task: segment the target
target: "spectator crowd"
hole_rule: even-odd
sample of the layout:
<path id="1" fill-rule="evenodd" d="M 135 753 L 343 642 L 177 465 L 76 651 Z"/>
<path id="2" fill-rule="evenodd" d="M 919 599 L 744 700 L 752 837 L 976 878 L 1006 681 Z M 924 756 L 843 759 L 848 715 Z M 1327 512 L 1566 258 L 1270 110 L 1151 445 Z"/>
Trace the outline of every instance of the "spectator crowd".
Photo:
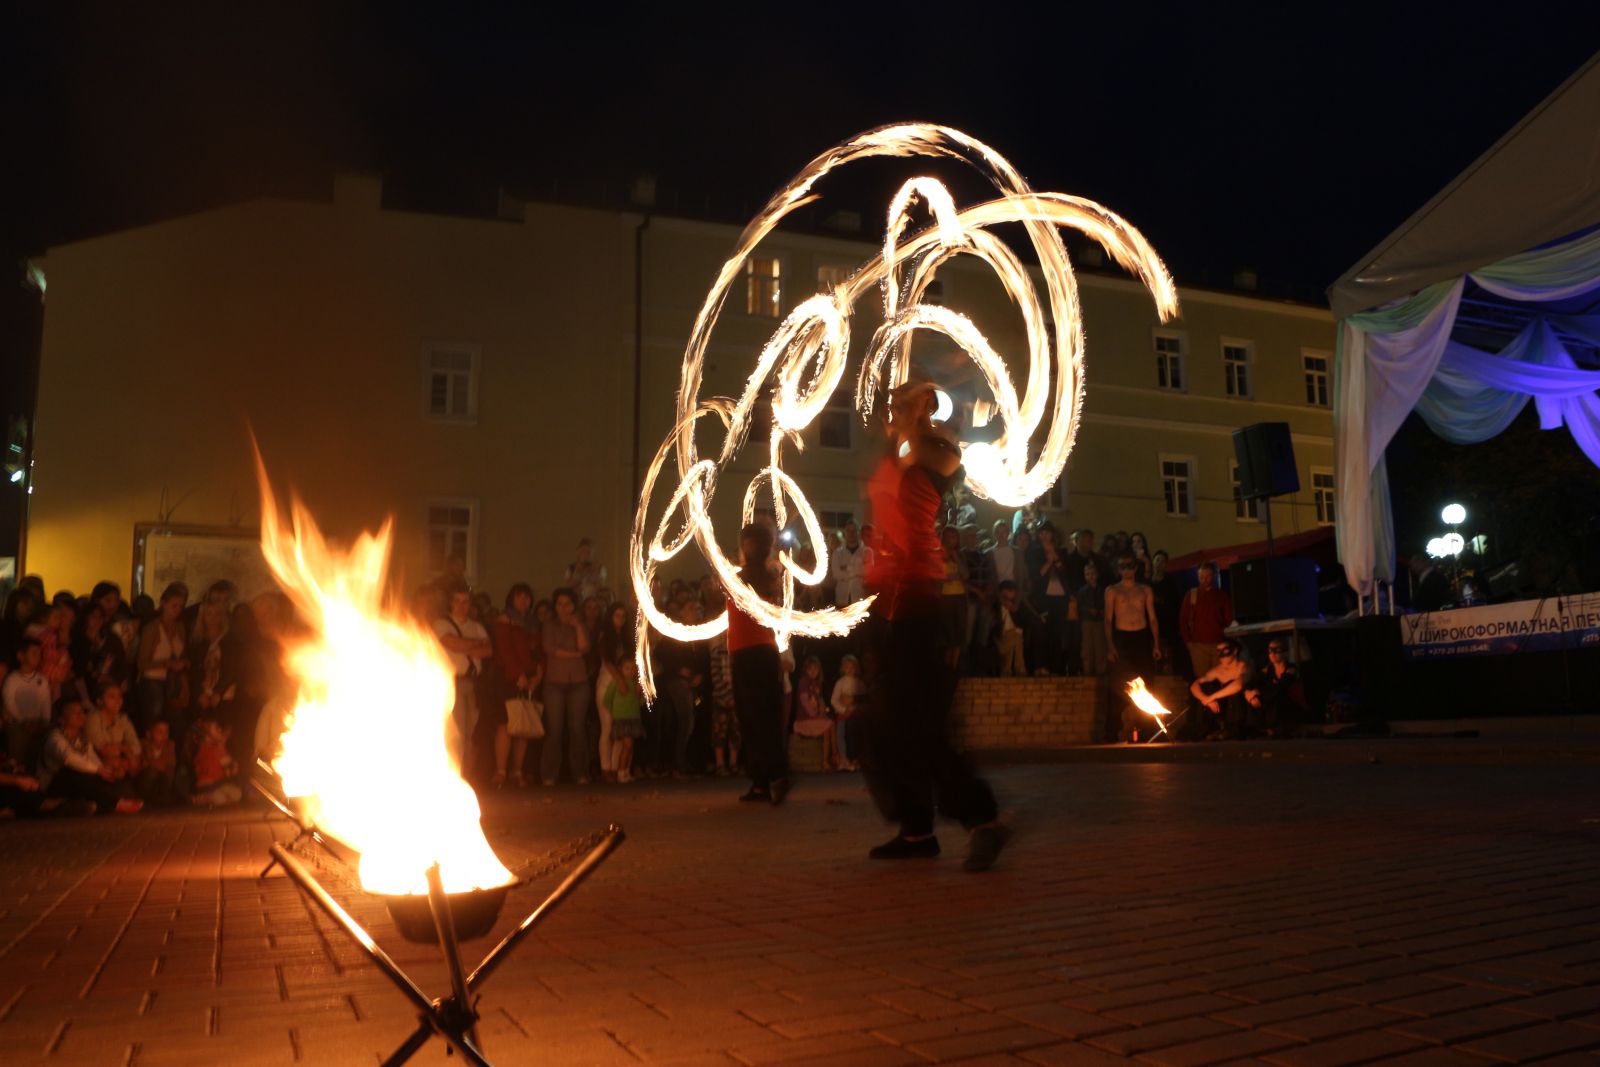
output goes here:
<path id="1" fill-rule="evenodd" d="M 241 769 L 272 752 L 295 691 L 281 654 L 298 627 L 289 599 L 273 591 L 243 603 L 232 583 L 217 580 L 196 599 L 181 581 L 129 601 L 107 580 L 80 597 L 29 576 L 6 597 L 0 628 L 0 708 L 5 750 L 0 759 L 0 812 L 134 813 L 146 806 L 231 804 L 242 798 Z M 542 598 L 531 583 L 516 582 L 500 602 L 468 586 L 459 558 L 413 596 L 412 611 L 438 638 L 456 673 L 455 752 L 468 780 L 489 789 L 737 772 L 741 764 L 741 734 L 726 633 L 703 643 L 659 640 L 651 651 L 658 697 L 644 702 L 635 660 L 635 606 L 616 595 L 586 539 L 556 584 Z M 1227 737 L 1291 733 L 1304 716 L 1304 693 L 1283 640 L 1268 642 L 1266 663 L 1255 669 L 1228 633 L 1232 606 L 1211 564 L 1201 565 L 1196 586 L 1183 591 L 1141 532 L 1060 531 L 1031 507 L 982 528 L 959 487 L 946 499 L 938 536 L 943 551 L 941 650 L 962 675 L 1002 676 L 1180 674 L 1192 680 L 1187 737 Z M 784 736 L 810 749 L 823 769 L 857 769 L 877 666 L 872 645 L 860 631 L 837 639 L 797 641 L 780 657 Z M 774 529 L 775 540 L 810 569 L 820 548 L 829 554 L 824 583 L 795 589 L 799 609 L 852 602 L 868 594 L 894 549 L 851 520 L 819 547 L 800 545 Z M 723 612 L 725 595 L 712 575 L 657 584 L 651 592 L 657 609 L 688 625 Z M 1115 700 L 1102 737 L 1135 740 L 1141 720 Z"/>

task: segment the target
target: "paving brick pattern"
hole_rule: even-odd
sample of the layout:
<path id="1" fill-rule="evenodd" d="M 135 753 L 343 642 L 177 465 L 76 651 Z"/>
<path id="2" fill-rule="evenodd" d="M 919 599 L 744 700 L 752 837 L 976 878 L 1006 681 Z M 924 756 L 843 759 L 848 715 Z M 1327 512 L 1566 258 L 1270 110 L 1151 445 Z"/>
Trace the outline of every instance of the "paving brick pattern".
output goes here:
<path id="1" fill-rule="evenodd" d="M 1018 834 L 999 867 L 983 877 L 961 873 L 962 834 L 946 828 L 941 860 L 869 864 L 863 851 L 886 834 L 854 776 L 807 777 L 782 810 L 735 804 L 736 785 L 720 780 L 495 795 L 486 805 L 489 836 L 513 864 L 615 819 L 631 833 L 623 849 L 482 988 L 480 1035 L 496 1063 L 725 1065 L 1095 1064 L 1460 1065 L 1530 1062 L 1600 1064 L 1600 808 L 1593 767 L 1438 759 L 1418 766 L 1302 758 L 1316 749 L 1282 746 L 1267 757 L 1211 762 L 1007 766 L 992 773 Z M 256 809 L 0 825 L 0 1064 L 375 1064 L 409 1033 L 416 1020 L 379 974 L 279 873 L 258 881 L 268 845 L 289 831 Z M 445 976 L 434 949 L 400 942 L 381 908 L 329 875 L 348 906 L 426 990 L 442 992 Z M 515 892 L 496 932 L 503 932 L 539 899 L 542 885 Z M 446 1062 L 437 1041 L 413 1062 Z M 466 946 L 474 960 L 491 941 Z"/>

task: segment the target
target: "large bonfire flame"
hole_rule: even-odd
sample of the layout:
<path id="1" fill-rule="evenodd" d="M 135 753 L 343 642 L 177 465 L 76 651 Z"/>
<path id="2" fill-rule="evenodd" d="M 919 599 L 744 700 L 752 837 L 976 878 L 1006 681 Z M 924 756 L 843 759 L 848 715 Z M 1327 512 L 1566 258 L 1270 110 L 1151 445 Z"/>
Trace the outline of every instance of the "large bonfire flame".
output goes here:
<path id="1" fill-rule="evenodd" d="M 1171 713 L 1148 689 L 1142 677 L 1136 677 L 1127 684 L 1127 692 L 1130 698 L 1137 707 L 1154 718 L 1158 727 L 1156 737 L 1166 733 L 1166 720 Z"/>
<path id="2" fill-rule="evenodd" d="M 328 545 L 313 518 L 296 496 L 291 498 L 292 531 L 284 528 L 264 465 L 256 458 L 262 503 L 262 553 L 280 585 L 309 625 L 310 635 L 285 648 L 285 665 L 298 683 L 298 698 L 274 764 L 288 796 L 304 800 L 306 818 L 360 853 L 359 876 L 365 890 L 383 895 L 427 894 L 426 870 L 437 861 L 447 894 L 505 885 L 513 880 L 483 837 L 477 797 L 461 777 L 447 741 L 454 698 L 454 672 L 435 636 L 386 602 L 384 588 L 391 541 L 392 519 L 375 534 L 364 531 L 347 551 Z"/>

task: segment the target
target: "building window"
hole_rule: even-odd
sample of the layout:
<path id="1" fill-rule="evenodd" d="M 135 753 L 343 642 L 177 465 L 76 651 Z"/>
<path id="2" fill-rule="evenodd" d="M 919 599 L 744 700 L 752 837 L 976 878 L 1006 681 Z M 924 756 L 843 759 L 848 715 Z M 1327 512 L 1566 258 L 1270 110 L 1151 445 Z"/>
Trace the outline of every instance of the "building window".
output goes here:
<path id="1" fill-rule="evenodd" d="M 1325 353 L 1303 353 L 1303 357 L 1306 403 L 1313 406 L 1326 407 L 1330 406 L 1329 391 L 1329 359 Z"/>
<path id="2" fill-rule="evenodd" d="M 1161 463 L 1162 489 L 1166 514 L 1175 517 L 1190 517 L 1194 516 L 1192 483 L 1194 475 L 1194 462 L 1192 458 L 1162 456 Z"/>
<path id="3" fill-rule="evenodd" d="M 826 264 L 817 267 L 817 280 L 819 292 L 831 293 L 850 278 L 851 270 L 848 266 Z"/>
<path id="4" fill-rule="evenodd" d="M 1223 339 L 1221 348 L 1225 377 L 1226 394 L 1231 397 L 1251 398 L 1253 350 L 1253 343 L 1246 341 Z"/>
<path id="5" fill-rule="evenodd" d="M 817 513 L 819 523 L 826 537 L 831 537 L 835 531 L 842 531 L 846 523 L 857 521 L 853 511 L 844 509 L 819 509 Z"/>
<path id="6" fill-rule="evenodd" d="M 1259 508 L 1260 498 L 1244 498 L 1242 491 L 1238 462 L 1231 462 L 1230 467 L 1230 477 L 1237 522 L 1260 522 Z"/>
<path id="7" fill-rule="evenodd" d="M 450 558 L 458 558 L 463 562 L 466 576 L 477 575 L 477 561 L 476 557 L 478 506 L 477 501 L 462 499 L 438 499 L 427 502 L 427 563 L 430 574 L 443 573 Z"/>
<path id="8" fill-rule="evenodd" d="M 853 446 L 853 426 L 855 410 L 849 401 L 854 397 L 848 396 L 841 399 L 840 391 L 836 389 L 834 395 L 830 397 L 827 404 L 817 417 L 819 445 L 824 448 L 849 451 Z"/>
<path id="9" fill-rule="evenodd" d="M 777 318 L 781 313 L 781 262 L 775 257 L 751 257 L 746 261 L 745 270 L 747 289 L 747 315 Z"/>
<path id="10" fill-rule="evenodd" d="M 1182 335 L 1168 332 L 1159 332 L 1154 337 L 1154 345 L 1156 358 L 1157 384 L 1159 388 L 1181 391 L 1186 387 L 1184 372 L 1184 344 Z"/>
<path id="11" fill-rule="evenodd" d="M 1043 500 L 1043 505 L 1048 508 L 1058 510 L 1064 510 L 1066 493 L 1065 488 L 1065 471 L 1062 476 L 1048 488 Z"/>
<path id="12" fill-rule="evenodd" d="M 1317 522 L 1322 525 L 1331 525 L 1335 523 L 1336 513 L 1334 472 L 1330 469 L 1313 469 L 1311 473 L 1312 479 L 1312 488 Z"/>
<path id="13" fill-rule="evenodd" d="M 479 349 L 477 345 L 455 344 L 432 344 L 426 349 L 426 411 L 430 417 L 443 420 L 470 421 L 476 418 L 477 387 L 479 363 Z"/>

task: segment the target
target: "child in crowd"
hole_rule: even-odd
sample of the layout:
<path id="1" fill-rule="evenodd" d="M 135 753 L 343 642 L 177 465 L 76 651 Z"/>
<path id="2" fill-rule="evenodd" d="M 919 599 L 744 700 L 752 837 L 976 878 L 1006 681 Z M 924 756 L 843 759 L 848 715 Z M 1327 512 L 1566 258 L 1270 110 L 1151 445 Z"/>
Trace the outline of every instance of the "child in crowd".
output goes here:
<path id="1" fill-rule="evenodd" d="M 835 715 L 835 739 L 841 768 L 847 770 L 859 770 L 859 755 L 851 735 L 855 732 L 852 720 L 857 711 L 857 702 L 866 695 L 866 686 L 861 676 L 860 663 L 855 655 L 847 654 L 841 660 L 840 669 L 841 673 L 833 689 L 829 702 Z"/>
<path id="2" fill-rule="evenodd" d="M 175 743 L 171 740 L 169 724 L 164 720 L 159 720 L 150 727 L 142 744 L 141 767 L 138 773 L 137 786 L 138 793 L 147 803 L 158 806 L 170 805 L 174 800 L 177 759 Z"/>
<path id="3" fill-rule="evenodd" d="M 725 777 L 732 774 L 737 763 L 742 739 L 736 711 L 727 634 L 725 630 L 711 639 L 710 646 L 713 706 L 711 727 L 716 775 Z"/>
<path id="4" fill-rule="evenodd" d="M 619 672 L 608 687 L 603 701 L 612 718 L 611 740 L 614 747 L 614 762 L 618 782 L 627 783 L 633 781 L 631 771 L 634 742 L 645 734 L 641 714 L 641 694 L 637 679 L 637 665 L 633 659 L 623 659 L 613 670 Z"/>
<path id="5" fill-rule="evenodd" d="M 822 669 L 819 657 L 811 655 L 805 659 L 801 678 L 796 690 L 796 711 L 793 729 L 794 733 L 801 736 L 822 738 L 824 745 L 823 766 L 825 770 L 837 769 L 838 757 L 834 736 L 834 725 L 830 718 L 822 696 Z"/>
<path id="6" fill-rule="evenodd" d="M 119 779 L 136 777 L 140 771 L 141 747 L 135 726 L 123 710 L 124 694 L 117 685 L 107 685 L 101 693 L 99 703 L 88 715 L 85 730 L 89 743 L 99 756 L 102 763 L 113 771 Z"/>
<path id="7" fill-rule="evenodd" d="M 194 758 L 194 788 L 190 801 L 197 806 L 213 807 L 233 804 L 242 800 L 242 788 L 233 780 L 238 770 L 226 746 L 228 733 L 216 720 L 204 719 L 195 725 L 200 740 Z"/>

